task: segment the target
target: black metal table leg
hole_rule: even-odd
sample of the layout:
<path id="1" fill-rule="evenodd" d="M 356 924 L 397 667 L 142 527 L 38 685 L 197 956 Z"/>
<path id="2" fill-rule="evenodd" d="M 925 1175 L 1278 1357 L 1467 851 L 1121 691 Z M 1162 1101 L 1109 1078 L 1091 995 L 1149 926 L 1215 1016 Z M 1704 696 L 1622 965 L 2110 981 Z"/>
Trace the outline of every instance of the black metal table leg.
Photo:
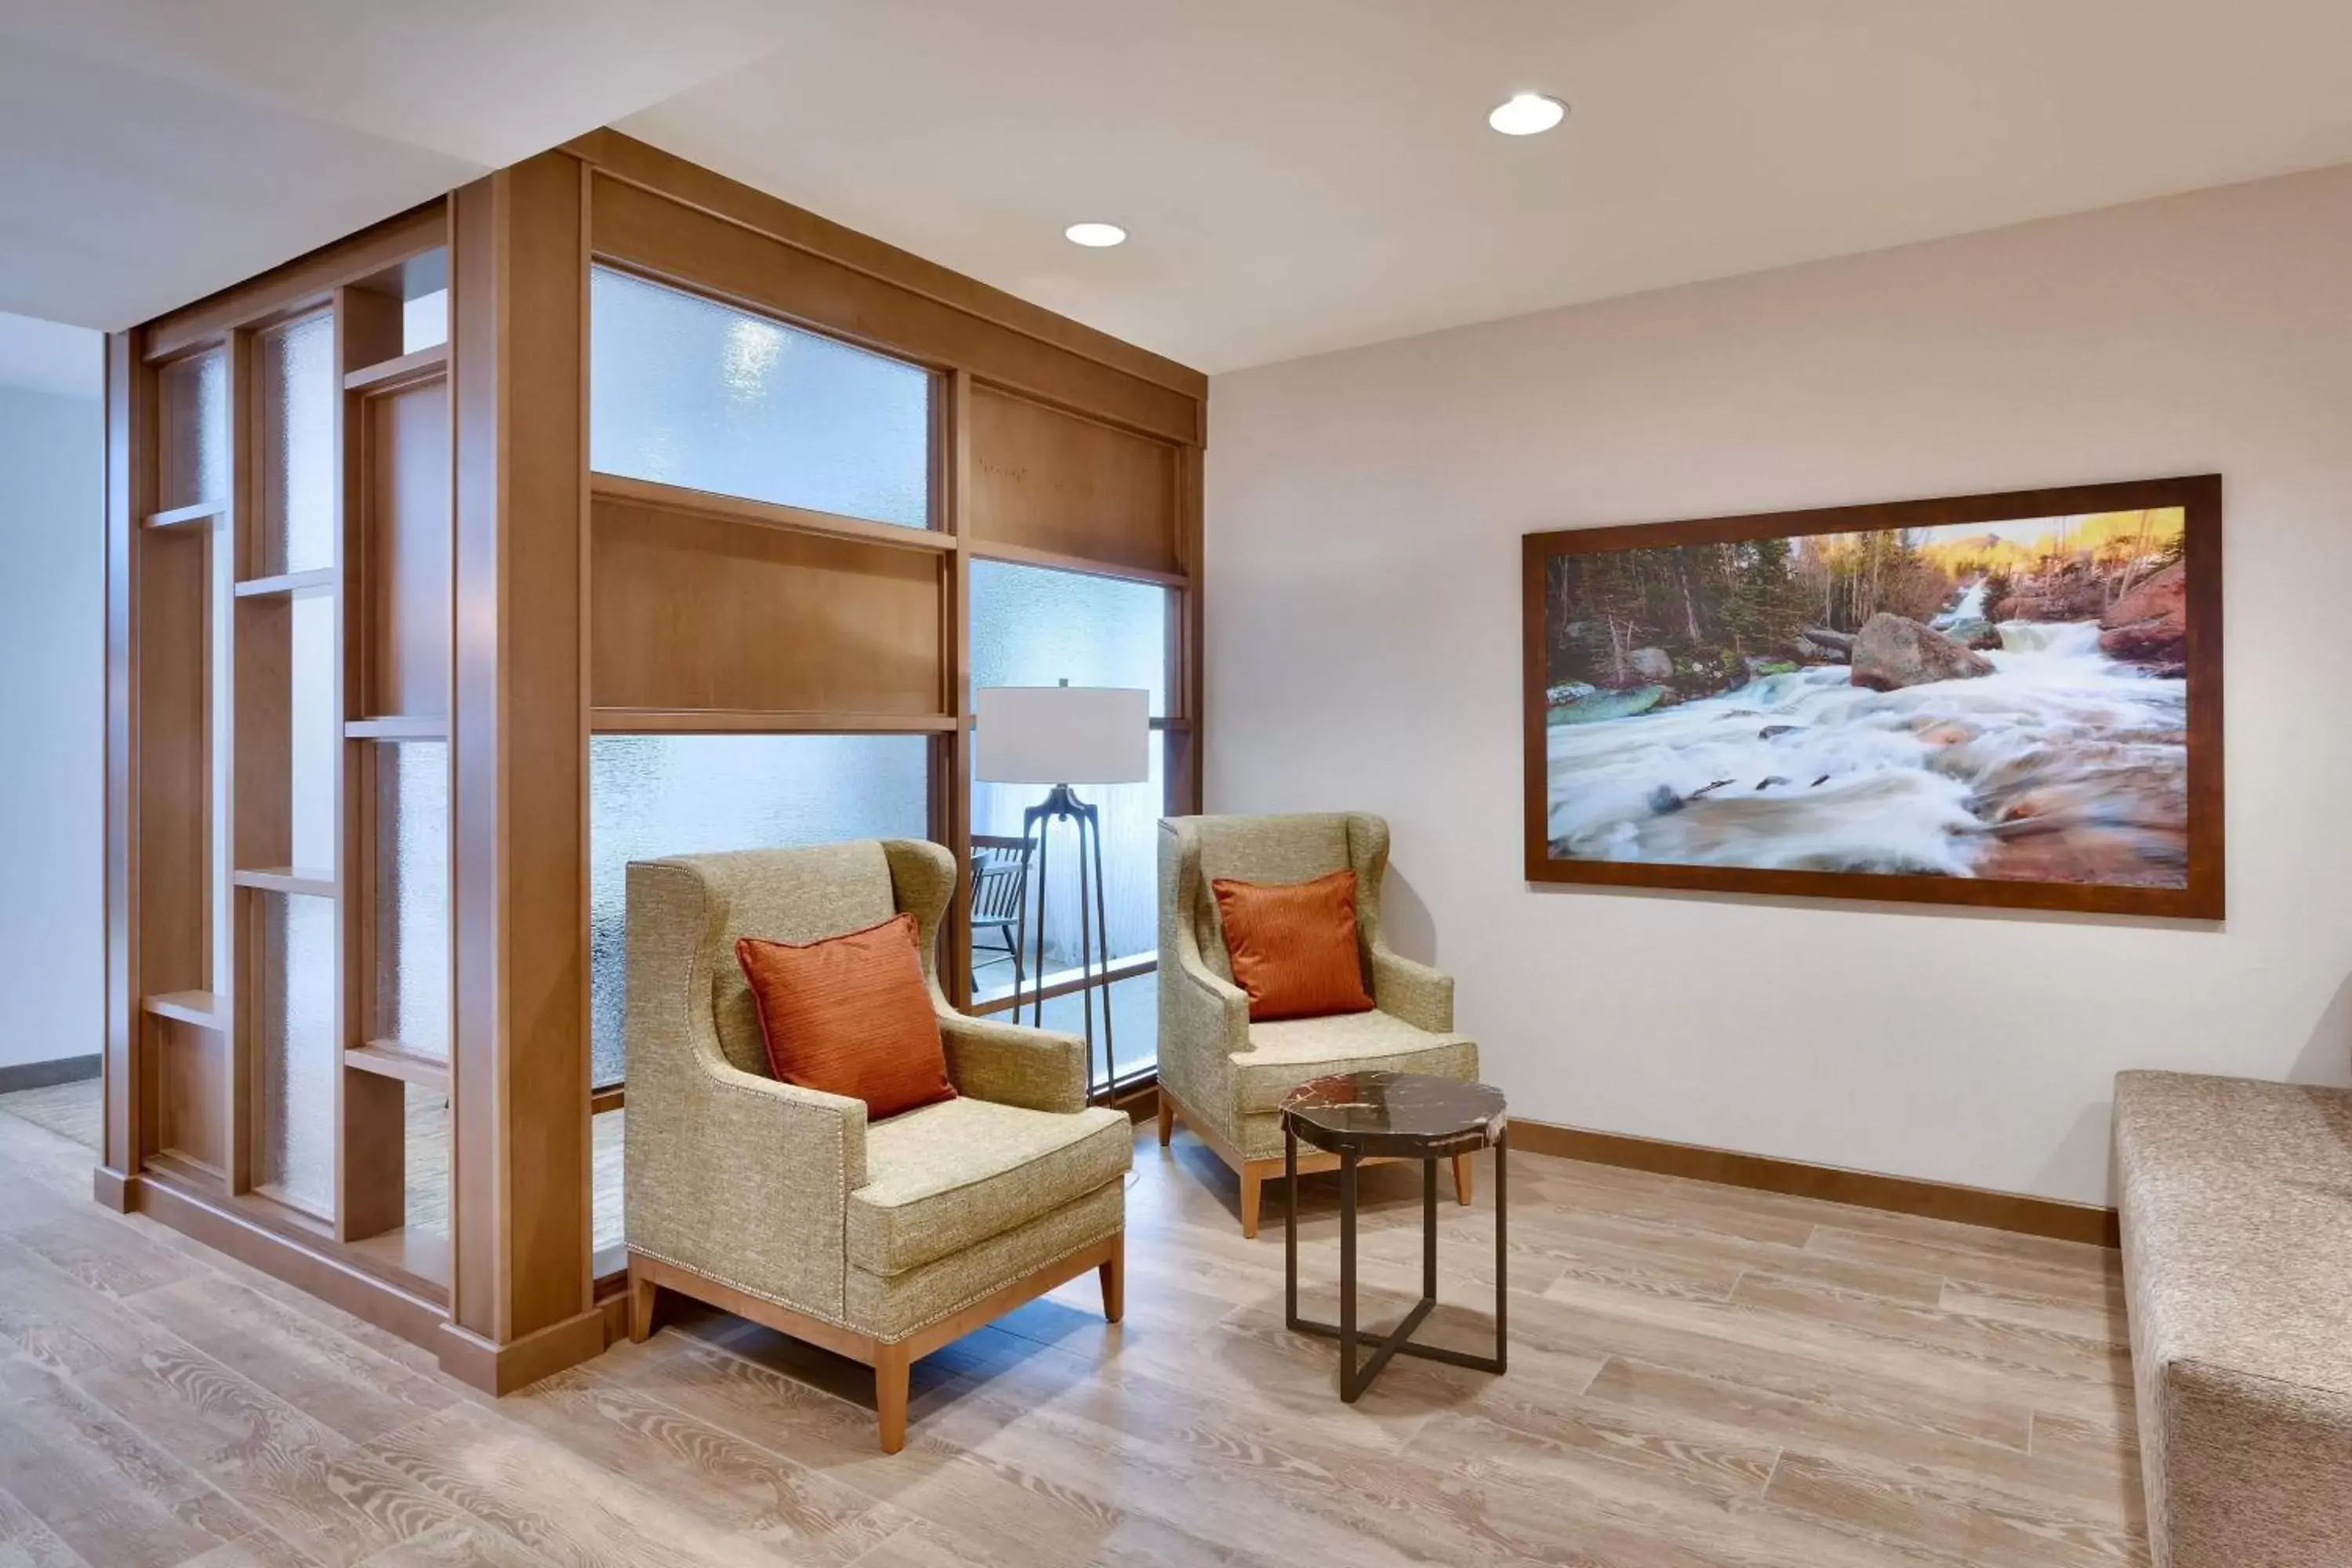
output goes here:
<path id="1" fill-rule="evenodd" d="M 1286 1254 L 1286 1321 L 1288 1328 L 1296 1331 L 1301 1327 L 1297 1296 L 1297 1173 L 1296 1132 L 1285 1122 Z"/>
<path id="2" fill-rule="evenodd" d="M 1356 1373 L 1357 1321 L 1357 1293 L 1356 1263 L 1358 1182 L 1358 1156 L 1349 1150 L 1340 1154 L 1341 1224 L 1340 1252 L 1340 1321 L 1339 1331 L 1341 1368 L 1341 1395 L 1344 1403 L 1354 1403 L 1364 1387 Z"/>
<path id="3" fill-rule="evenodd" d="M 1423 1260 L 1422 1297 L 1434 1300 L 1437 1288 L 1437 1160 L 1423 1161 Z"/>
<path id="4" fill-rule="evenodd" d="M 1339 1385 L 1343 1402 L 1353 1404 L 1391 1359 L 1400 1353 L 1497 1374 L 1506 1370 L 1507 1336 L 1507 1177 L 1504 1108 L 1500 1094 L 1484 1085 L 1453 1086 L 1444 1080 L 1383 1073 L 1344 1075 L 1317 1080 L 1286 1098 L 1283 1110 L 1285 1200 L 1285 1318 L 1288 1329 L 1338 1340 L 1340 1351 Z M 1496 1150 L 1496 1267 L 1493 1356 L 1412 1342 L 1412 1338 L 1434 1308 L 1437 1292 L 1437 1161 L 1465 1156 L 1482 1145 Z M 1360 1169 L 1369 1145 L 1349 1119 L 1360 1120 L 1368 1110 L 1387 1115 L 1391 1085 L 1415 1096 L 1402 1115 L 1438 1123 L 1427 1131 L 1381 1123 L 1372 1126 L 1369 1158 L 1423 1160 L 1423 1268 L 1419 1300 L 1385 1333 L 1365 1334 L 1359 1325 Z M 1315 1146 L 1337 1156 L 1340 1174 L 1339 1321 L 1336 1325 L 1302 1317 L 1297 1302 L 1298 1143 L 1302 1124 Z M 1369 1353 L 1359 1365 L 1360 1341 L 1370 1340 Z M 1443 1120 L 1456 1113 L 1465 1120 L 1449 1127 Z"/>
<path id="5" fill-rule="evenodd" d="M 1341 1352 L 1340 1390 L 1343 1402 L 1354 1404 L 1381 1369 L 1396 1355 L 1403 1354 L 1499 1374 L 1506 1370 L 1507 1241 L 1501 1216 L 1507 1194 L 1498 1140 L 1496 1329 L 1496 1353 L 1491 1357 L 1412 1342 L 1411 1337 L 1435 1306 L 1436 1255 L 1436 1162 L 1424 1163 L 1423 1289 L 1421 1298 L 1399 1323 L 1374 1342 L 1370 1353 L 1359 1367 L 1356 1358 L 1359 1344 L 1357 1271 L 1358 1156 L 1341 1153 L 1340 1321 L 1336 1325 L 1300 1317 L 1297 1305 L 1296 1196 L 1286 1199 L 1286 1321 L 1291 1330 L 1339 1340 Z M 1286 1134 L 1286 1174 L 1296 1191 L 1296 1142 Z"/>

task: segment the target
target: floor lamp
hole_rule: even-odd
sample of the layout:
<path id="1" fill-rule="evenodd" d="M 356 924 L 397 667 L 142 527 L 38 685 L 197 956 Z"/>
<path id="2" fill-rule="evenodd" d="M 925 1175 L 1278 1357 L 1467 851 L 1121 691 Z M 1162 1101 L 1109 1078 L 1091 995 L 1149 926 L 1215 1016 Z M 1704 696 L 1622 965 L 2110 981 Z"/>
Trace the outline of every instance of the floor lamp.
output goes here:
<path id="1" fill-rule="evenodd" d="M 1045 800 L 1024 813 L 1024 837 L 1035 842 L 1036 926 L 1033 1022 L 1042 1026 L 1045 985 L 1049 836 L 1055 822 L 1070 821 L 1076 832 L 1080 984 L 1090 1077 L 1095 1046 L 1093 990 L 1103 984 L 1102 1082 L 1108 1088 L 1113 1077 L 1113 1033 L 1106 973 L 1109 962 L 1098 807 L 1079 799 L 1072 786 L 1141 783 L 1149 778 L 1149 693 L 1143 689 L 1072 687 L 1066 681 L 1057 686 L 984 688 L 976 691 L 975 775 L 981 782 L 1049 785 Z M 1025 910 L 1015 937 L 1016 951 L 1025 936 Z M 1013 1019 L 1020 1018 L 1017 983 Z"/>

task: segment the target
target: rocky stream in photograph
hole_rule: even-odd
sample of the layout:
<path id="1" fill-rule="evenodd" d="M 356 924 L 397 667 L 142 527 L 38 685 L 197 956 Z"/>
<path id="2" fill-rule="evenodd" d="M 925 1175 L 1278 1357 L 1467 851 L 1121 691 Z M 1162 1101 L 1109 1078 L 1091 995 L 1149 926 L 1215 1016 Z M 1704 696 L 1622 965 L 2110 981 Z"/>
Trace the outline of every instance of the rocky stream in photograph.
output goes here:
<path id="1" fill-rule="evenodd" d="M 2186 582 L 2179 512 L 2172 510 L 1555 557 L 1549 580 L 1548 832 L 1552 857 L 1778 869 L 1926 874 L 2143 887 L 2185 886 L 2187 834 Z"/>

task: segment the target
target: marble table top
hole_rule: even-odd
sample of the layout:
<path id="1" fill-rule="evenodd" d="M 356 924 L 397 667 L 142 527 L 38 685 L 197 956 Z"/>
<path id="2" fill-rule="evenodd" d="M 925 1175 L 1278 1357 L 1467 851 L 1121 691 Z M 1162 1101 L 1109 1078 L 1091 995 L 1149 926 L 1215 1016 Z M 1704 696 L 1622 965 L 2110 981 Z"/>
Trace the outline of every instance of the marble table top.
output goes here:
<path id="1" fill-rule="evenodd" d="M 1501 1091 L 1490 1086 L 1411 1073 L 1379 1071 L 1336 1074 L 1312 1080 L 1286 1095 L 1280 1108 L 1286 1124 L 1302 1140 L 1328 1152 L 1428 1159 L 1469 1152 L 1494 1143 L 1507 1124 L 1507 1104 Z"/>

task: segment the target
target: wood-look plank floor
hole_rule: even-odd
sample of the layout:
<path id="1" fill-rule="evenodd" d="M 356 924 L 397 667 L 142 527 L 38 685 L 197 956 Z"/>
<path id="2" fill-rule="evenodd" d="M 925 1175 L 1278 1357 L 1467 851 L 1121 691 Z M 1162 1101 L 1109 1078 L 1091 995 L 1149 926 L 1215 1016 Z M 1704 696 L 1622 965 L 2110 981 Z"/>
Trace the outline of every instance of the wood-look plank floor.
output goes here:
<path id="1" fill-rule="evenodd" d="M 101 1088 L 96 1077 L 50 1086 L 0 1094 L 0 1111 L 39 1126 L 96 1152 L 100 1148 Z"/>
<path id="2" fill-rule="evenodd" d="M 412 1084 L 405 1090 L 404 1220 L 411 1229 L 447 1237 L 450 1132 L 446 1098 Z M 100 1145 L 101 1095 L 100 1083 L 93 1079 L 0 1095 L 0 1114 L 27 1121 L 97 1151 Z M 624 1110 L 616 1110 L 594 1117 L 592 1122 L 593 1248 L 600 1253 L 622 1244 Z"/>
<path id="3" fill-rule="evenodd" d="M 1510 1373 L 1501 1378 L 1399 1360 L 1354 1408 L 1336 1398 L 1336 1347 L 1282 1328 L 1280 1226 L 1241 1239 L 1234 1180 L 1188 1136 L 1164 1154 L 1140 1128 L 1129 1205 L 1128 1321 L 1105 1326 L 1089 1277 L 918 1364 L 908 1449 L 879 1454 L 866 1371 L 719 1314 L 679 1310 L 655 1338 L 496 1402 L 439 1376 L 426 1354 L 146 1220 L 111 1215 L 88 1201 L 89 1152 L 27 1120 L 0 1120 L 0 1565 L 855 1563 L 866 1568 L 1540 1563 L 1641 1568 L 2117 1565 L 2146 1563 L 2116 1260 L 2104 1250 L 1539 1158 L 1513 1159 Z M 1368 1173 L 1367 1310 L 1379 1323 L 1417 1286 L 1418 1181 L 1395 1168 Z M 1493 1280 L 1490 1166 L 1473 1210 L 1444 1205 L 1440 1336 L 1478 1342 Z M 1302 1259 L 1311 1313 L 1332 1317 L 1337 1237 L 1329 1177 L 1305 1183 Z"/>

